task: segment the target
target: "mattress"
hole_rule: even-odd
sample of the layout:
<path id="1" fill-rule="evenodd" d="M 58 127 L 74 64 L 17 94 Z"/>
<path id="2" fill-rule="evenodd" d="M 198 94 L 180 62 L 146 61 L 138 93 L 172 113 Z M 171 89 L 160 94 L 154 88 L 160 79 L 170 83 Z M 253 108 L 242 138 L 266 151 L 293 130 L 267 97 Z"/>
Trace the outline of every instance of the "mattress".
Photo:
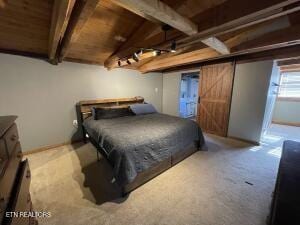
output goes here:
<path id="1" fill-rule="evenodd" d="M 161 162 L 170 157 L 179 151 L 183 151 L 188 146 L 192 143 L 197 143 L 199 147 L 204 146 L 204 138 L 201 130 L 197 123 L 191 120 L 181 118 L 158 113 L 152 114 L 121 117 L 110 119 L 105 119 L 95 120 L 91 117 L 86 119 L 83 124 L 87 132 L 93 139 L 106 153 L 108 159 L 113 166 L 114 175 L 118 184 L 122 186 L 132 182 L 138 174 Z"/>

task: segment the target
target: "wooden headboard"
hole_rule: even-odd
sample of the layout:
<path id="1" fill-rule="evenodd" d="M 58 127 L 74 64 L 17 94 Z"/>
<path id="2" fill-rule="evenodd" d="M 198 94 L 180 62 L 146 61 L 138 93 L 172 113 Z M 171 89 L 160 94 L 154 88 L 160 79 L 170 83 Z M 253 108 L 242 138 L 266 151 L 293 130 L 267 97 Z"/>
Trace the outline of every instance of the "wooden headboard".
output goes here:
<path id="1" fill-rule="evenodd" d="M 86 133 L 84 127 L 82 126 L 83 120 L 92 115 L 92 108 L 95 107 L 113 107 L 117 106 L 122 107 L 127 107 L 132 104 L 140 103 L 144 103 L 144 98 L 139 96 L 131 98 L 104 99 L 88 100 L 85 100 L 81 101 L 76 104 L 78 127 L 81 131 L 84 142 L 86 142 Z"/>
<path id="2" fill-rule="evenodd" d="M 140 103 L 144 103 L 144 98 L 139 96 L 131 98 L 126 98 L 108 99 L 104 99 L 88 100 L 80 101 L 78 104 L 79 109 L 81 114 L 82 114 L 82 119 L 84 119 L 89 116 L 91 115 L 92 108 L 95 107 L 115 107 L 113 106 L 127 107 L 132 104 Z"/>

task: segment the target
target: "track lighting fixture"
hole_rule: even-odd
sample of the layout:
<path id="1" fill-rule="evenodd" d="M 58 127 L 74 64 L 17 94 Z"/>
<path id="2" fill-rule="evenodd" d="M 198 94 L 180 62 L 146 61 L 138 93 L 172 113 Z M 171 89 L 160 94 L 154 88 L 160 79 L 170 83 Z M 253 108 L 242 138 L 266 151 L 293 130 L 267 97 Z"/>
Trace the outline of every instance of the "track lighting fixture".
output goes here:
<path id="1" fill-rule="evenodd" d="M 174 53 L 175 51 L 176 53 L 176 48 L 177 46 L 176 41 L 173 41 L 171 44 L 171 48 L 170 52 Z"/>
<path id="2" fill-rule="evenodd" d="M 133 64 L 131 63 L 133 62 L 129 60 L 134 60 L 135 62 L 139 62 L 140 60 L 141 55 L 144 53 L 152 53 L 153 56 L 158 56 L 162 54 L 163 53 L 167 53 L 172 52 L 172 53 L 176 52 L 177 45 L 176 40 L 174 40 L 169 44 L 171 44 L 169 49 L 161 49 L 153 47 L 145 48 L 137 48 L 138 50 L 131 55 L 129 55 L 119 59 L 118 61 L 118 65 L 120 66 L 123 64 L 120 62 L 124 61 L 129 65 Z M 165 37 L 164 41 L 167 42 L 167 31 L 171 28 L 168 26 L 163 26 L 163 28 L 162 28 L 165 33 Z"/>
<path id="3" fill-rule="evenodd" d="M 171 30 L 172 28 L 168 25 L 164 25 L 163 24 L 162 29 L 164 33 L 164 42 L 170 41 L 170 48 L 168 49 L 162 49 L 154 47 L 142 48 L 144 47 L 134 47 L 138 49 L 133 55 L 129 55 L 119 59 L 118 64 L 120 67 L 121 65 L 121 61 L 126 61 L 128 65 L 131 65 L 133 63 L 129 61 L 132 60 L 136 61 L 134 62 L 139 62 L 140 60 L 141 55 L 144 53 L 152 53 L 153 56 L 158 56 L 162 54 L 163 53 L 175 53 L 177 48 L 177 45 L 176 40 L 167 40 L 167 31 Z"/>
<path id="4" fill-rule="evenodd" d="M 139 56 L 143 54 L 143 49 L 139 49 L 139 50 L 135 53 Z"/>
<path id="5" fill-rule="evenodd" d="M 139 55 L 136 53 L 134 53 L 132 57 L 134 61 L 139 62 Z"/>
<path id="6" fill-rule="evenodd" d="M 156 49 L 152 51 L 153 56 L 157 56 L 162 55 L 160 54 L 164 51 L 162 50 L 156 50 Z"/>

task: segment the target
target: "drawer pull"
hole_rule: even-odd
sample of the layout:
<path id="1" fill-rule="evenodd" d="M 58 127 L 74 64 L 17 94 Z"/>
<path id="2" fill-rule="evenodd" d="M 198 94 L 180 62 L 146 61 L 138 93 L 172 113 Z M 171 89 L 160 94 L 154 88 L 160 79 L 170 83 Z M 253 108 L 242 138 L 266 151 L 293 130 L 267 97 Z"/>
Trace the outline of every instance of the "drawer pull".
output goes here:
<path id="1" fill-rule="evenodd" d="M 31 174 L 29 170 L 27 170 L 26 177 L 26 178 L 30 178 Z"/>
<path id="2" fill-rule="evenodd" d="M 16 141 L 17 140 L 17 136 L 16 135 L 12 135 L 10 138 L 11 141 Z"/>

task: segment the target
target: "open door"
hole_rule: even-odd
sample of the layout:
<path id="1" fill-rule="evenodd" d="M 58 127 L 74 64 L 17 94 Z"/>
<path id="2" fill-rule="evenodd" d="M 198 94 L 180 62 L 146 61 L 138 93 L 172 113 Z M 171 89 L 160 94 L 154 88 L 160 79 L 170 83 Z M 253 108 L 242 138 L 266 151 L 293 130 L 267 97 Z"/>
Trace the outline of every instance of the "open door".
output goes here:
<path id="1" fill-rule="evenodd" d="M 276 61 L 274 61 L 273 64 L 272 72 L 270 82 L 268 93 L 267 101 L 266 103 L 265 114 L 264 118 L 262 134 L 265 135 L 272 122 L 273 112 L 275 105 L 276 100 L 279 89 L 280 77 L 280 70 L 278 66 Z"/>
<path id="2" fill-rule="evenodd" d="M 227 136 L 228 127 L 233 84 L 234 70 L 234 63 L 225 63 L 221 64 L 211 65 L 201 67 L 200 74 L 199 90 L 197 122 L 198 122 L 203 131 L 221 136 Z"/>

